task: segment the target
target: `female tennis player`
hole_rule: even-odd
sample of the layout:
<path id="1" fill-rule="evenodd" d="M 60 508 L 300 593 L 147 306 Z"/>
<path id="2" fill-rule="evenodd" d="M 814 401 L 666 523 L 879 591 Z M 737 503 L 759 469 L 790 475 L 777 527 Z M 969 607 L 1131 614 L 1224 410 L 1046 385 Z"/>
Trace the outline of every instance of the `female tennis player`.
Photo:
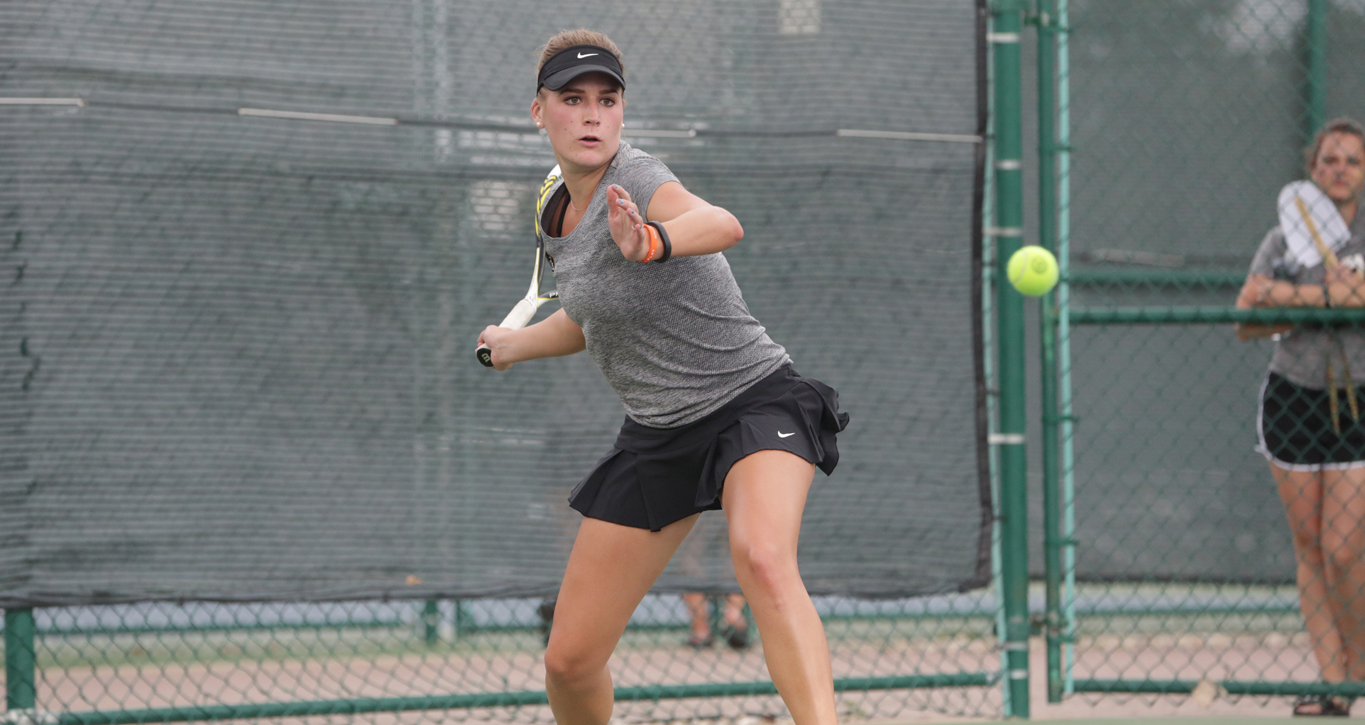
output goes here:
<path id="1" fill-rule="evenodd" d="M 688 192 L 661 161 L 621 141 L 626 86 L 618 48 L 604 34 L 579 30 L 556 34 L 541 52 L 531 116 L 546 131 L 563 176 L 550 192 L 540 221 L 563 308 L 536 324 L 517 330 L 488 326 L 480 336 L 498 370 L 532 359 L 574 354 L 586 349 L 624 404 L 627 416 L 612 451 L 573 489 L 569 504 L 584 515 L 562 583 L 545 658 L 550 705 L 559 724 L 608 723 L 613 709 L 613 685 L 606 664 L 631 615 L 703 511 L 725 508 L 734 568 L 758 626 L 772 679 L 797 724 L 837 722 L 829 652 L 822 625 L 796 566 L 801 516 L 816 466 L 829 473 L 837 462 L 836 434 L 847 424 L 832 388 L 794 372 L 788 354 L 749 313 L 722 252 L 740 241 L 744 230 L 732 214 Z"/>
<path id="2" fill-rule="evenodd" d="M 1241 326 L 1238 335 L 1244 339 L 1280 334 L 1262 391 L 1258 419 L 1259 451 L 1265 454 L 1287 512 L 1296 558 L 1301 608 L 1325 682 L 1365 681 L 1365 422 L 1360 421 L 1358 387 L 1365 383 L 1365 332 L 1358 328 Z M 1325 222 L 1346 223 L 1341 243 L 1325 255 L 1304 239 L 1292 244 L 1283 223 L 1267 234 L 1251 265 L 1250 273 L 1236 303 L 1241 308 L 1272 306 L 1365 307 L 1365 215 L 1359 214 L 1359 201 L 1365 186 L 1365 130 L 1355 121 L 1340 118 L 1325 125 L 1305 155 L 1311 195 L 1324 194 Z M 1348 715 L 1351 697 L 1304 696 L 1294 703 L 1294 715 Z M 1322 220 L 1314 222 L 1314 235 L 1327 226 Z M 1341 220 L 1332 219 L 1332 205 Z M 1306 206 L 1298 212 L 1310 217 Z"/>

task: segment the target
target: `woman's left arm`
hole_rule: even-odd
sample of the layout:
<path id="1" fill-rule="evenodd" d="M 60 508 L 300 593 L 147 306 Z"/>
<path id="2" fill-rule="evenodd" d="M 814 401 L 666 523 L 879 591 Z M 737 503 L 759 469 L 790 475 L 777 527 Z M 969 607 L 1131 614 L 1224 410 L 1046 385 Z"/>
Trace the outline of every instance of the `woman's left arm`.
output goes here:
<path id="1" fill-rule="evenodd" d="M 608 188 L 609 221 L 614 239 L 628 260 L 637 261 L 645 258 L 649 251 L 648 234 L 642 227 L 645 220 L 661 223 L 670 238 L 672 257 L 705 255 L 723 251 L 734 246 L 744 235 L 743 228 L 733 214 L 722 208 L 712 205 L 688 191 L 677 181 L 669 181 L 659 186 L 651 197 L 644 219 L 624 188 L 614 185 Z"/>

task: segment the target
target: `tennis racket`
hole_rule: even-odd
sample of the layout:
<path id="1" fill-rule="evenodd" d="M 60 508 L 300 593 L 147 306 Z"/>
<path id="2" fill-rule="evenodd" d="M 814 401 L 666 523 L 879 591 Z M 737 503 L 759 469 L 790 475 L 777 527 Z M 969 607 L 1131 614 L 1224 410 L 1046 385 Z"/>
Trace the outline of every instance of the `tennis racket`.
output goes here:
<path id="1" fill-rule="evenodd" d="M 1302 195 L 1296 194 L 1294 198 L 1295 206 L 1306 229 L 1327 270 L 1335 270 L 1340 264 L 1339 259 L 1331 247 L 1324 241 L 1315 217 Z M 1337 335 L 1333 331 L 1332 338 L 1340 354 L 1348 403 L 1353 421 L 1360 421 L 1360 412 L 1356 392 L 1347 357 Z M 1325 366 L 1325 376 L 1329 392 L 1329 411 L 1334 431 L 1337 435 L 1341 434 L 1338 397 L 1333 364 L 1329 352 Z M 1336 206 L 1325 206 L 1326 197 L 1319 192 L 1314 200 L 1314 210 L 1326 217 L 1323 224 L 1328 229 L 1339 219 L 1329 216 Z"/>
<path id="2" fill-rule="evenodd" d="M 1301 196 L 1295 196 L 1294 200 L 1298 211 L 1306 227 L 1319 254 L 1323 258 L 1325 269 L 1332 270 L 1339 266 L 1339 261 L 1333 250 L 1323 240 L 1313 216 L 1306 203 Z"/>
<path id="3" fill-rule="evenodd" d="M 540 289 L 545 258 L 544 245 L 544 234 L 540 224 L 545 204 L 551 191 L 561 174 L 560 166 L 556 165 L 545 179 L 539 192 L 535 212 L 536 255 L 531 283 L 526 296 L 518 302 L 497 327 L 511 329 L 519 329 L 526 326 L 541 305 L 552 300 L 558 299 L 558 291 L 554 290 L 542 293 Z M 480 345 L 476 350 L 476 356 L 479 362 L 486 367 L 492 367 L 491 350 L 485 345 Z"/>
<path id="4" fill-rule="evenodd" d="M 1351 237 L 1350 230 L 1333 203 L 1312 181 L 1300 180 L 1286 185 L 1280 192 L 1278 199 L 1280 225 L 1291 253 L 1302 263 L 1311 266 L 1313 256 L 1320 256 L 1325 267 L 1332 269 L 1339 263 L 1333 249 Z"/>

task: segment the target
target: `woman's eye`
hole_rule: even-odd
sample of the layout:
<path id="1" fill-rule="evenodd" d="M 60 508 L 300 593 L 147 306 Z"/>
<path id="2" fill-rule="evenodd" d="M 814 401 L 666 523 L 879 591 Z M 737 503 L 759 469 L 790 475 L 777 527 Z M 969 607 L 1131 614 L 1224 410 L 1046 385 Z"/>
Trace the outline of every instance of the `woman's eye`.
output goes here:
<path id="1" fill-rule="evenodd" d="M 603 104 L 609 107 L 615 105 L 615 99 L 611 98 L 602 99 Z"/>
<path id="2" fill-rule="evenodd" d="M 578 103 L 580 99 L 577 97 L 568 97 L 563 99 L 563 103 L 570 105 L 574 105 Z"/>

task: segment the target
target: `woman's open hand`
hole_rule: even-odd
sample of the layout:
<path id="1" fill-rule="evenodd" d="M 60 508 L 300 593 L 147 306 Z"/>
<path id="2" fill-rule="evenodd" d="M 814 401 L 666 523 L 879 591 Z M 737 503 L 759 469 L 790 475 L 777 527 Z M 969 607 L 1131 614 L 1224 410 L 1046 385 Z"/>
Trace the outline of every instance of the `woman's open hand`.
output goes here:
<path id="1" fill-rule="evenodd" d="M 607 190 L 608 217 L 609 227 L 613 240 L 618 246 L 626 259 L 637 262 L 642 260 L 648 255 L 650 248 L 649 234 L 644 228 L 645 220 L 625 189 L 613 184 Z"/>
<path id="2" fill-rule="evenodd" d="M 1350 268 L 1343 265 L 1338 266 L 1326 272 L 1325 283 L 1330 291 L 1332 306 L 1343 307 L 1360 307 L 1365 306 L 1365 278 Z"/>
<path id="3" fill-rule="evenodd" d="M 1249 309 L 1265 305 L 1269 299 L 1271 290 L 1274 286 L 1275 282 L 1272 278 L 1264 275 L 1250 275 L 1239 292 L 1235 305 L 1239 309 Z"/>

